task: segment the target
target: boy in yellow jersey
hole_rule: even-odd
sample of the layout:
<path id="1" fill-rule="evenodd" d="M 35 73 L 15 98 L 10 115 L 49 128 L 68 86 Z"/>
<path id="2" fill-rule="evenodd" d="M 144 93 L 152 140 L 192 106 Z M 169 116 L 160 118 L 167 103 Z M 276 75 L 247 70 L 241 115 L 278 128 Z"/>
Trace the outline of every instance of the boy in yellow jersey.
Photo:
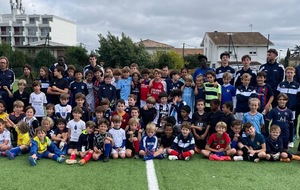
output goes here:
<path id="1" fill-rule="evenodd" d="M 14 128 L 17 134 L 17 146 L 9 150 L 6 150 L 6 155 L 10 160 L 14 159 L 15 156 L 20 155 L 22 154 L 20 153 L 25 153 L 29 151 L 30 141 L 29 130 L 29 126 L 26 122 L 22 121 L 20 121 L 16 126 L 8 117 L 7 119 L 7 125 Z"/>
<path id="2" fill-rule="evenodd" d="M 55 147 L 57 146 L 53 146 L 52 142 L 46 135 L 45 129 L 41 127 L 36 128 L 36 132 L 37 136 L 32 139 L 30 144 L 31 148 L 30 155 L 32 156 L 29 156 L 28 160 L 31 165 L 34 166 L 38 163 L 36 161 L 37 159 L 46 158 L 51 158 L 56 161 L 60 163 L 64 162 L 65 160 L 66 159 L 62 157 L 61 158 L 62 154 L 58 148 Z M 50 152 L 50 150 L 52 151 L 53 149 L 53 152 Z"/>

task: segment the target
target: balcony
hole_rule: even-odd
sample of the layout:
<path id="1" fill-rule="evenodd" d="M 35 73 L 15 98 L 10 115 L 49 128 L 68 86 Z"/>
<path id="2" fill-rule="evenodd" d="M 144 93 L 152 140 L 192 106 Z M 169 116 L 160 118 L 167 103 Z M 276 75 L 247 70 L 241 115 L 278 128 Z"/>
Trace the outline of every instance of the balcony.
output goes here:
<path id="1" fill-rule="evenodd" d="M 24 31 L 15 31 L 14 34 L 14 36 L 24 36 L 24 34 L 25 36 Z"/>
<path id="2" fill-rule="evenodd" d="M 1 33 L 1 36 L 10 36 L 11 34 L 11 32 L 9 31 L 1 31 L 0 35 Z"/>

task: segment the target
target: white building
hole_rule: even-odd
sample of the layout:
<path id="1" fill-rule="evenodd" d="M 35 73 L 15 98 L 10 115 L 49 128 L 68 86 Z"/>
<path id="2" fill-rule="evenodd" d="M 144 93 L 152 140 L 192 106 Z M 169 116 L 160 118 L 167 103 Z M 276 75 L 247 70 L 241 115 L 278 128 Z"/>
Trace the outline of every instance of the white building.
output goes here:
<path id="1" fill-rule="evenodd" d="M 5 41 L 13 46 L 17 46 L 28 45 L 33 42 L 41 41 L 45 41 L 49 34 L 49 40 L 55 42 L 67 45 L 76 45 L 77 41 L 77 33 L 76 24 L 72 21 L 53 15 L 43 15 L 33 14 L 31 15 L 25 14 L 24 8 L 22 6 L 22 0 L 10 0 L 11 8 L 11 14 L 0 14 L 0 37 L 1 41 Z"/>
<path id="2" fill-rule="evenodd" d="M 271 42 L 259 32 L 220 32 L 214 31 L 216 32 L 206 32 L 202 41 L 201 45 L 204 49 L 204 55 L 206 55 L 210 63 L 210 67 L 216 68 L 220 66 L 220 54 L 226 51 L 231 53 L 230 61 L 229 64 L 233 66 L 241 66 L 241 59 L 243 55 L 250 55 L 252 60 L 252 67 L 258 67 L 266 62 L 266 57 L 268 46 L 272 46 L 275 45 Z"/>

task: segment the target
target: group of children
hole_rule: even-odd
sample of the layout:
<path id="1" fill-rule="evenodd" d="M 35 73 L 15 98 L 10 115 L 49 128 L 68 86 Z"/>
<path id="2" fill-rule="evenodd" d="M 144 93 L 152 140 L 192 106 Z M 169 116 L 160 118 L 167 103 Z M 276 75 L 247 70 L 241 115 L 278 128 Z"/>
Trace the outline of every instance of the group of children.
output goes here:
<path id="1" fill-rule="evenodd" d="M 163 79 L 161 69 L 153 69 L 153 79 L 150 78 L 150 71 L 146 68 L 138 72 L 136 64 L 132 64 L 130 68 L 116 69 L 106 68 L 104 72 L 98 68 L 84 72 L 69 66 L 65 75 L 64 68 L 58 66 L 54 68 L 52 81 L 44 79 L 48 75 L 47 68 L 41 68 L 39 80 L 32 81 L 31 90 L 27 100 L 25 90 L 28 81 L 22 79 L 18 80 L 18 90 L 8 96 L 14 97 L 13 112 L 6 114 L 6 103 L 0 99 L 0 145 L 1 155 L 13 159 L 17 156 L 29 152 L 28 162 L 33 166 L 37 164 L 37 160 L 43 158 L 50 158 L 58 162 L 83 165 L 90 160 L 98 160 L 109 161 L 110 156 L 114 159 L 127 157 L 142 158 L 146 161 L 155 158 L 162 159 L 167 156 L 169 160 L 189 160 L 196 152 L 212 160 L 249 160 L 257 162 L 261 159 L 272 160 L 278 160 L 288 162 L 293 159 L 300 161 L 300 157 L 292 154 L 288 151 L 288 146 L 294 139 L 294 124 L 295 114 L 287 105 L 293 97 L 281 92 L 277 97 L 278 106 L 271 108 L 274 95 L 265 81 L 267 73 L 259 72 L 256 77 L 257 86 L 250 86 L 252 75 L 245 73 L 241 76 L 241 85 L 236 88 L 230 83 L 233 77 L 231 73 L 225 72 L 222 76 L 222 86 L 216 81 L 216 73 L 212 70 L 207 71 L 204 75 L 199 74 L 194 82 L 192 76 L 188 75 L 180 76 L 180 72 L 176 70 L 171 71 L 169 77 Z M 285 72 L 296 72 L 293 68 L 288 67 Z M 287 75 L 288 81 L 294 73 Z M 243 57 L 248 62 L 249 57 Z M 182 74 L 187 69 L 181 69 Z M 64 157 L 70 155 L 68 159 Z"/>

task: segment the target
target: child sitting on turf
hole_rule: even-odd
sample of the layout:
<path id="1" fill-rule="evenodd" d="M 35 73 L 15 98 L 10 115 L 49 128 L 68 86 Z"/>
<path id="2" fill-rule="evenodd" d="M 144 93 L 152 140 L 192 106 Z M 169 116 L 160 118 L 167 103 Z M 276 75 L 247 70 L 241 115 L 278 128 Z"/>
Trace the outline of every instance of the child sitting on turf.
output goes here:
<path id="1" fill-rule="evenodd" d="M 270 127 L 270 135 L 267 139 L 266 137 L 266 160 L 274 161 L 278 161 L 279 160 L 283 162 L 289 162 L 293 159 L 296 160 L 300 160 L 300 157 L 295 155 L 293 155 L 288 152 L 283 150 L 283 142 L 281 137 L 280 136 L 281 130 L 279 126 L 278 125 L 274 125 Z"/>
<path id="2" fill-rule="evenodd" d="M 62 118 L 58 118 L 60 119 L 57 119 L 57 128 L 55 129 L 51 139 L 56 145 L 63 153 L 65 155 L 67 152 L 67 147 L 68 133 L 68 129 L 66 127 L 66 120 Z"/>
<path id="3" fill-rule="evenodd" d="M 53 136 L 54 132 L 52 129 L 54 124 L 53 120 L 49 117 L 43 117 L 42 121 L 41 122 L 41 127 L 43 127 L 44 128 L 46 132 L 46 136 L 50 139 L 52 139 L 52 134 Z"/>
<path id="4" fill-rule="evenodd" d="M 242 139 L 242 122 L 239 120 L 234 120 L 232 123 L 231 127 L 231 131 L 228 133 L 231 140 L 231 148 L 235 149 L 237 150 L 237 154 L 240 155 L 241 155 L 240 151 L 238 147 L 238 141 L 239 143 Z"/>
<path id="5" fill-rule="evenodd" d="M 111 151 L 111 147 L 112 147 L 114 143 L 111 134 L 108 132 L 107 131 L 109 126 L 109 122 L 105 119 L 104 118 L 100 120 L 99 121 L 98 128 L 98 132 L 96 135 L 95 133 L 93 145 L 94 146 L 93 150 L 94 150 L 93 156 L 93 160 L 98 160 L 101 158 L 103 158 L 103 162 L 108 162 L 109 160 L 109 155 Z"/>
<path id="6" fill-rule="evenodd" d="M 90 121 L 89 121 L 87 122 L 86 123 L 86 130 L 83 130 L 82 133 L 79 137 L 77 151 L 78 151 L 81 158 L 82 158 L 78 163 L 79 165 L 83 165 L 90 160 L 93 154 L 93 146 L 94 134 L 94 130 L 96 125 L 94 122 Z"/>
<path id="7" fill-rule="evenodd" d="M 5 127 L 5 122 L 4 120 L 0 118 L 0 147 L 1 155 L 5 155 L 5 151 L 11 149 L 11 139 L 9 129 L 8 131 Z"/>
<path id="8" fill-rule="evenodd" d="M 139 158 L 139 153 L 138 155 L 139 149 L 139 142 L 141 138 L 141 134 L 143 130 L 142 129 L 138 129 L 139 124 L 140 126 L 139 119 L 137 118 L 131 118 L 128 123 L 129 125 L 129 129 L 126 134 L 126 152 L 125 150 L 126 157 L 132 157 L 134 154 L 134 158 L 137 159 Z"/>
<path id="9" fill-rule="evenodd" d="M 169 150 L 170 149 L 175 138 L 174 134 L 173 125 L 172 123 L 166 123 L 163 128 L 163 134 L 161 135 L 160 148 L 164 149 L 163 150 L 164 158 L 168 154 Z"/>
<path id="10" fill-rule="evenodd" d="M 77 106 L 79 106 L 82 110 L 82 115 L 80 119 L 84 121 L 85 122 L 89 121 L 90 119 L 90 112 L 87 106 L 86 101 L 86 96 L 82 93 L 77 93 L 75 96 L 75 101 Z"/>
<path id="11" fill-rule="evenodd" d="M 86 128 L 85 123 L 85 122 L 80 119 L 82 116 L 82 110 L 80 107 L 76 106 L 72 111 L 73 119 L 71 120 L 67 123 L 68 133 L 69 142 L 68 147 L 68 154 L 72 156 L 69 157 L 71 158 L 67 160 L 67 164 L 70 164 L 77 163 L 76 159 L 76 155 L 78 155 L 77 146 L 78 148 L 78 140 L 80 135 L 85 128 Z"/>
<path id="12" fill-rule="evenodd" d="M 16 100 L 13 104 L 13 112 L 9 114 L 8 118 L 12 121 L 13 124 L 17 124 L 20 121 L 25 117 L 25 113 L 23 112 L 24 104 L 22 101 L 18 100 Z M 10 130 L 12 139 L 11 139 L 14 146 L 16 144 L 17 138 L 17 133 L 13 127 L 12 127 L 8 130 Z"/>
<path id="13" fill-rule="evenodd" d="M 205 147 L 206 143 L 206 139 L 209 129 L 210 126 L 208 124 L 208 112 L 207 114 L 204 110 L 205 106 L 205 102 L 203 99 L 199 99 L 196 103 L 196 109 L 197 111 L 193 113 L 192 120 L 192 129 L 193 135 L 195 139 L 195 152 L 199 154 L 200 154 L 201 150 L 206 148 Z"/>
<path id="14" fill-rule="evenodd" d="M 69 99 L 69 94 L 65 93 L 62 93 L 60 96 L 60 104 L 56 104 L 54 108 L 55 112 L 55 114 L 57 117 L 58 118 L 62 118 L 66 120 L 66 121 L 70 121 L 69 120 L 71 116 L 71 113 L 72 109 L 71 105 L 68 105 Z"/>
<path id="15" fill-rule="evenodd" d="M 266 146 L 265 139 L 262 134 L 256 132 L 255 129 L 255 128 L 252 123 L 248 122 L 246 122 L 243 126 L 243 128 L 247 136 L 242 139 L 242 142 L 239 142 L 238 145 L 242 152 L 242 156 L 234 156 L 234 158 L 233 158 L 235 161 L 240 160 L 248 160 L 256 162 L 259 162 L 260 159 L 266 157 Z"/>
<path id="16" fill-rule="evenodd" d="M 30 155 L 28 159 L 29 163 L 33 166 L 34 166 L 38 163 L 36 162 L 38 159 L 45 158 L 51 158 L 56 161 L 60 163 L 64 162 L 66 160 L 61 156 L 63 156 L 61 152 L 57 149 L 56 146 L 52 146 L 52 141 L 46 136 L 46 132 L 45 131 L 42 127 L 38 127 L 36 130 L 36 132 L 37 136 L 32 139 L 30 145 L 31 149 L 30 151 Z M 48 148 L 50 148 L 51 147 L 55 147 L 54 149 L 53 152 L 50 152 Z"/>
<path id="17" fill-rule="evenodd" d="M 288 97 L 285 93 L 280 93 L 277 97 L 278 106 L 272 109 L 268 114 L 265 121 L 266 125 L 267 126 L 269 126 L 270 121 L 272 121 L 271 125 L 278 125 L 281 129 L 280 137 L 282 138 L 283 142 L 283 148 L 286 152 L 287 151 L 289 143 L 289 142 L 293 142 L 294 115 L 293 114 L 291 110 L 286 107 L 286 105 L 288 101 Z M 269 135 L 268 128 L 266 128 L 266 135 Z"/>
<path id="18" fill-rule="evenodd" d="M 191 124 L 188 122 L 183 122 L 181 126 L 181 134 L 178 135 L 174 140 L 172 144 L 170 149 L 168 150 L 169 156 L 169 160 L 178 160 L 176 159 L 185 160 L 189 160 L 192 155 L 194 154 L 195 142 L 194 138 L 191 132 Z"/>
<path id="19" fill-rule="evenodd" d="M 30 106 L 27 106 L 25 109 L 25 111 L 26 117 L 23 118 L 23 122 L 24 121 L 29 124 L 30 130 L 29 129 L 30 138 L 33 138 L 35 136 L 36 132 L 36 128 L 40 127 L 39 126 L 39 123 L 37 119 L 34 117 L 35 111 L 34 107 Z"/>
<path id="20" fill-rule="evenodd" d="M 9 118 L 7 118 L 7 122 L 9 126 L 13 127 L 17 133 L 17 146 L 11 149 L 12 150 L 7 150 L 5 151 L 6 155 L 10 160 L 14 159 L 14 157 L 22 153 L 22 152 L 24 153 L 28 151 L 29 151 L 30 140 L 29 133 L 29 126 L 26 122 L 22 121 L 20 121 L 17 125 L 12 122 Z"/>
<path id="21" fill-rule="evenodd" d="M 118 115 L 114 115 L 112 118 L 113 127 L 109 130 L 109 132 L 112 136 L 114 143 L 114 145 L 111 152 L 112 157 L 115 159 L 119 157 L 121 158 L 125 158 L 125 154 L 126 146 L 125 148 L 126 140 L 125 130 L 121 128 L 120 129 L 122 122 L 123 118 L 122 117 Z"/>
<path id="22" fill-rule="evenodd" d="M 231 160 L 231 156 L 235 154 L 236 150 L 231 148 L 230 143 L 230 138 L 228 134 L 226 133 L 227 127 L 226 123 L 225 123 L 221 121 L 217 123 L 215 128 L 216 132 L 210 136 L 208 140 L 204 150 L 200 151 L 204 156 L 209 157 L 209 160 L 215 160 L 219 161 L 223 160 L 227 161 Z"/>
<path id="23" fill-rule="evenodd" d="M 158 138 L 155 136 L 156 126 L 152 121 L 151 123 L 147 124 L 146 129 L 146 133 L 142 138 L 140 142 L 140 148 L 139 155 L 142 156 L 145 161 L 150 160 L 154 159 L 152 158 L 157 158 L 162 159 L 163 157 L 162 152 L 163 154 L 163 149 L 159 148 L 158 145 Z"/>

